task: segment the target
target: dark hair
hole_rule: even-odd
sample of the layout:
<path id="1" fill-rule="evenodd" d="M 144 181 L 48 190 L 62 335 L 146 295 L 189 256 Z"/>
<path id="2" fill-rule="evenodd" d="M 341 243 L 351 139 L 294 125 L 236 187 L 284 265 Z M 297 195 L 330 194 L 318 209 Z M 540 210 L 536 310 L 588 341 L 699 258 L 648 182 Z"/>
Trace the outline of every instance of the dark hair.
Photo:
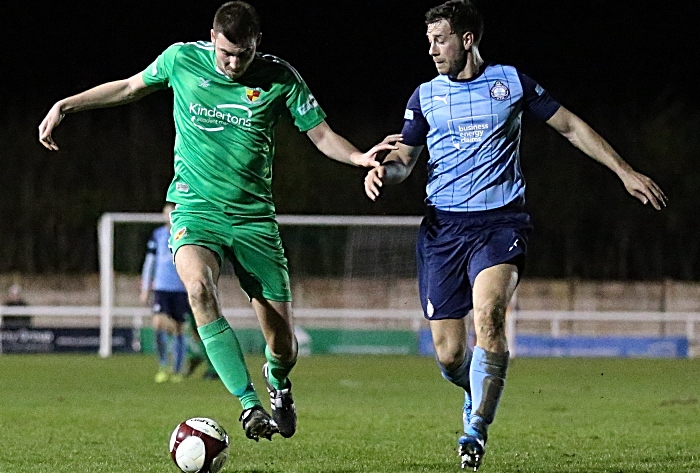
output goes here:
<path id="1" fill-rule="evenodd" d="M 483 18 L 477 9 L 475 5 L 468 0 L 449 0 L 443 4 L 432 8 L 425 14 L 426 26 L 444 19 L 449 22 L 453 32 L 457 34 L 461 37 L 465 32 L 471 32 L 474 36 L 474 44 L 478 45 L 483 34 L 484 27 Z"/>
<path id="2" fill-rule="evenodd" d="M 248 3 L 241 1 L 230 1 L 222 5 L 216 12 L 214 17 L 213 28 L 215 33 L 222 33 L 230 42 L 238 44 L 257 38 L 260 32 L 260 18 L 256 10 Z"/>

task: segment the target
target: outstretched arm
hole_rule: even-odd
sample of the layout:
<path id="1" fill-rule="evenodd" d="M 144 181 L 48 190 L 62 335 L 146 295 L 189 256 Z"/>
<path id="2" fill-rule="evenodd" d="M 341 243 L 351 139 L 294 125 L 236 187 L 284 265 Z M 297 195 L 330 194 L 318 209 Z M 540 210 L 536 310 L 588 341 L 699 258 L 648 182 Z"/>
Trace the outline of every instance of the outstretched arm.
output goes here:
<path id="1" fill-rule="evenodd" d="M 99 85 L 76 95 L 60 100 L 54 104 L 39 126 L 39 140 L 47 149 L 55 151 L 59 149 L 52 137 L 52 132 L 59 124 L 66 114 L 90 109 L 110 107 L 127 103 L 137 100 L 157 89 L 147 87 L 140 73 L 129 78 Z"/>
<path id="2" fill-rule="evenodd" d="M 398 184 L 407 178 L 413 169 L 418 158 L 424 147 L 425 146 L 410 146 L 399 143 L 396 150 L 391 152 L 384 160 L 381 165 L 369 171 L 364 181 L 365 194 L 374 201 L 380 196 L 380 188 L 385 184 Z"/>
<path id="3" fill-rule="evenodd" d="M 546 123 L 569 140 L 573 145 L 592 158 L 615 172 L 629 193 L 638 199 L 644 204 L 650 203 L 655 209 L 659 210 L 667 205 L 667 197 L 658 185 L 650 178 L 637 172 L 611 147 L 609 143 L 596 132 L 585 122 L 564 107 L 560 107 L 557 111 Z"/>
<path id="4" fill-rule="evenodd" d="M 330 158 L 340 162 L 362 167 L 376 167 L 380 163 L 376 160 L 378 152 L 385 151 L 397 150 L 395 143 L 403 138 L 400 134 L 389 135 L 380 143 L 376 145 L 365 153 L 363 153 L 341 136 L 335 133 L 325 120 L 317 126 L 307 131 L 307 135 L 318 149 L 324 154 Z"/>

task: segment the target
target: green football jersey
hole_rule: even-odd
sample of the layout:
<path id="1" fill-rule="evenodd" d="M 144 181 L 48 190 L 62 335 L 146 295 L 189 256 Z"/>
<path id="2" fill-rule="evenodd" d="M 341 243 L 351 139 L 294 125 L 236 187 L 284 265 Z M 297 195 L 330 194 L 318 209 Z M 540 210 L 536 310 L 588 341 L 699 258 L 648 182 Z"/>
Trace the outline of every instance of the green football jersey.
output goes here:
<path id="1" fill-rule="evenodd" d="M 274 215 L 271 185 L 272 173 L 272 161 L 275 149 L 274 128 L 280 117 L 287 114 L 302 133 L 322 123 L 325 115 L 297 71 L 285 62 L 273 56 L 257 54 L 244 75 L 236 80 L 230 79 L 216 67 L 213 43 L 200 41 L 192 43 L 176 43 L 165 50 L 141 75 L 148 87 L 172 88 L 174 96 L 174 118 L 176 134 L 174 153 L 175 174 L 167 193 L 167 200 L 178 204 L 199 205 L 212 205 L 234 216 L 251 217 L 265 217 Z"/>

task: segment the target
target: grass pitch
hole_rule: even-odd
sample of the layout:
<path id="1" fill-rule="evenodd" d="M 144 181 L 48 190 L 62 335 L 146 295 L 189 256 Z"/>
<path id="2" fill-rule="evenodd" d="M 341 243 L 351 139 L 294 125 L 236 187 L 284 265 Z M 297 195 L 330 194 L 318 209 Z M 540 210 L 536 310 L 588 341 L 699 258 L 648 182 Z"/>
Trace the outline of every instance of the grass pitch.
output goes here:
<path id="1" fill-rule="evenodd" d="M 246 439 L 237 420 L 241 408 L 219 381 L 204 381 L 197 375 L 180 384 L 153 384 L 156 362 L 152 356 L 124 355 L 102 360 L 94 355 L 0 355 L 0 473 L 153 472 L 178 472 L 168 454 L 169 435 L 178 423 L 190 417 L 209 416 L 221 422 L 231 437 L 230 457 L 223 472 L 440 472 L 459 471 L 455 447 L 461 425 L 461 391 L 441 378 L 432 358 L 405 356 L 318 356 L 301 359 L 293 374 L 299 426 L 294 438 L 255 442 Z M 575 472 L 579 473 L 700 472 L 700 360 L 519 359 L 514 359 L 496 421 L 492 427 L 485 460 L 479 472 Z M 247 357 L 260 396 L 266 401 L 260 370 L 262 357 Z"/>

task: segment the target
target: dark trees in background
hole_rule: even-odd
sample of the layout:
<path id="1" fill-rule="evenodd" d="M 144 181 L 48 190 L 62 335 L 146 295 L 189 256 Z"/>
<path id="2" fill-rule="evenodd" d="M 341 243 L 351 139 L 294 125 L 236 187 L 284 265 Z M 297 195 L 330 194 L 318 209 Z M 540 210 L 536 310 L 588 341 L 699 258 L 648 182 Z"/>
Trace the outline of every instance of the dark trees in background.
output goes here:
<path id="1" fill-rule="evenodd" d="M 671 101 L 662 97 L 643 107 L 632 102 L 624 107 L 589 106 L 575 110 L 598 130 L 636 169 L 653 177 L 669 194 L 670 206 L 658 213 L 630 198 L 614 175 L 569 145 L 567 141 L 545 125 L 524 118 L 522 162 L 528 184 L 527 197 L 535 228 L 531 244 L 527 275 L 543 277 L 574 277 L 598 279 L 700 279 L 700 210 L 696 191 L 700 180 L 700 142 L 695 135 L 700 113 L 679 101 Z M 173 129 L 168 94 L 123 107 L 69 116 L 56 133 L 61 152 L 46 153 L 36 140 L 34 123 L 21 113 L 22 105 L 17 103 L 0 130 L 0 141 L 11 145 L 3 147 L 0 210 L 0 272 L 94 272 L 97 268 L 96 221 L 106 211 L 159 212 L 172 174 Z M 325 214 L 392 214 L 415 215 L 423 212 L 425 155 L 406 184 L 386 189 L 386 195 L 373 205 L 362 193 L 363 170 L 346 167 L 323 157 L 301 133 L 284 121 L 278 128 L 277 156 L 274 169 L 274 189 L 278 213 Z M 350 115 L 337 125 L 339 131 L 364 148 L 401 126 Z"/>

